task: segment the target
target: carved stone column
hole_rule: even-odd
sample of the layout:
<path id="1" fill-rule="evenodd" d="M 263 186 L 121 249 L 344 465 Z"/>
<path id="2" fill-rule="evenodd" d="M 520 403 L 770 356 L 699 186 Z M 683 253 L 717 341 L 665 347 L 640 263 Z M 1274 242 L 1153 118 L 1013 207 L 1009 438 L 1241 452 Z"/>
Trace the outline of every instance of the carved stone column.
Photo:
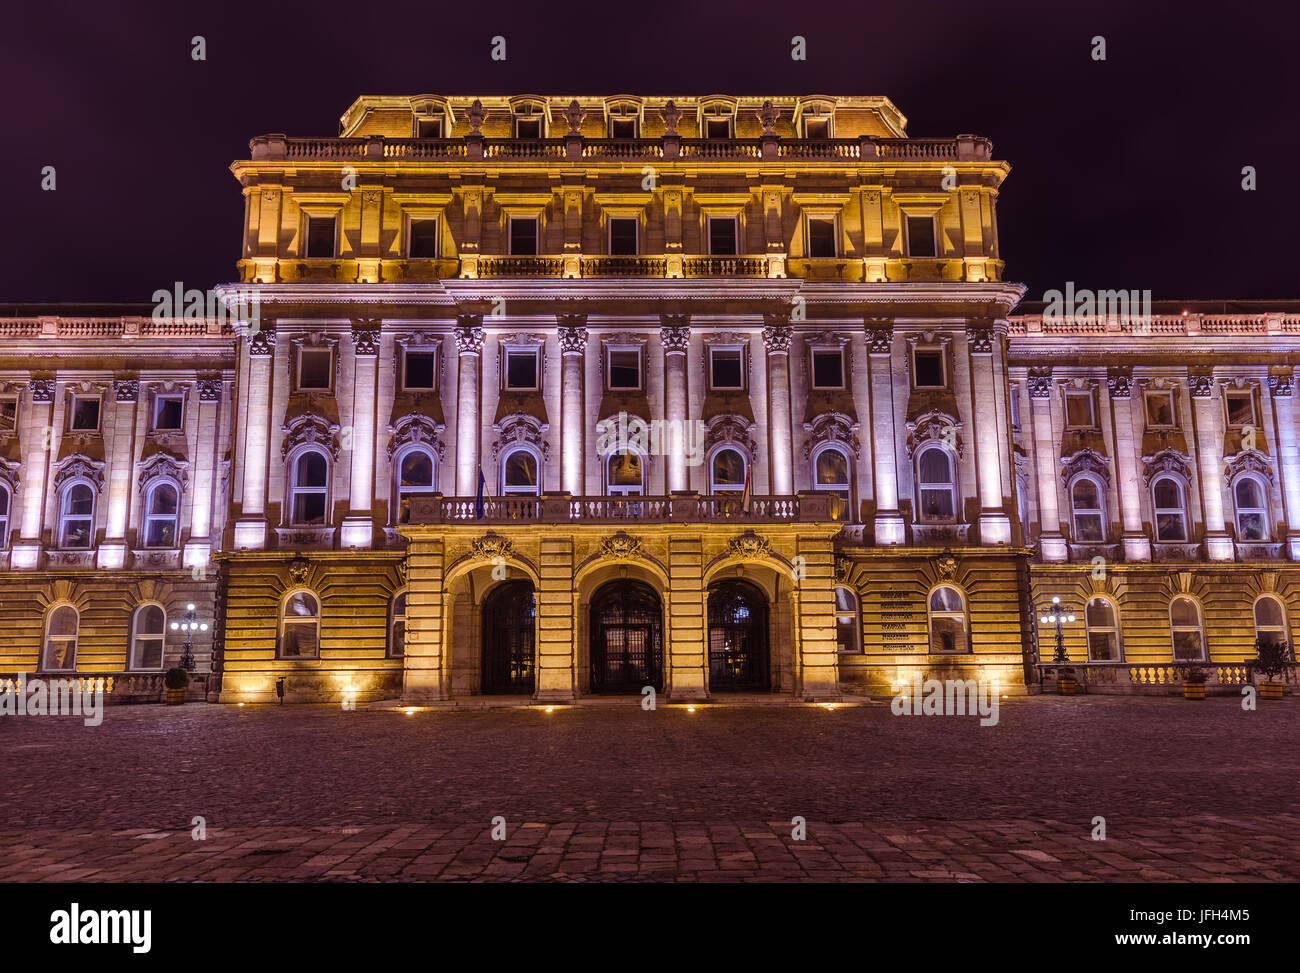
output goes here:
<path id="1" fill-rule="evenodd" d="M 877 321 L 868 321 L 866 327 L 869 362 L 871 413 L 872 417 L 871 448 L 874 462 L 875 540 L 877 545 L 898 545 L 905 541 L 905 524 L 898 505 L 899 494 L 897 462 L 896 423 L 894 404 L 895 383 L 892 358 L 893 333 L 890 324 Z"/>
<path id="2" fill-rule="evenodd" d="M 793 331 L 784 316 L 767 315 L 763 333 L 768 369 L 769 413 L 769 450 L 771 458 L 770 490 L 773 495 L 788 496 L 793 494 L 793 452 L 791 411 L 789 350 Z"/>
<path id="3" fill-rule="evenodd" d="M 967 328 L 967 343 L 973 392 L 973 425 L 978 493 L 980 501 L 979 530 L 981 544 L 1009 544 L 1011 540 L 1011 526 L 1002 489 L 1002 461 L 998 400 L 1006 394 L 1005 386 L 997 381 L 994 365 L 995 358 L 1000 358 L 1003 336 L 995 326 L 989 324 Z"/>
<path id="4" fill-rule="evenodd" d="M 1066 538 L 1062 532 L 1057 483 L 1058 451 L 1059 438 L 1054 431 L 1051 410 L 1052 383 L 1049 368 L 1032 370 L 1027 383 L 1030 398 L 1036 461 L 1041 528 L 1040 548 L 1043 559 L 1047 561 L 1065 561 L 1068 557 Z"/>
<path id="5" fill-rule="evenodd" d="M 477 492 L 477 480 L 480 458 L 481 423 L 479 381 L 484 334 L 481 315 L 460 315 L 455 333 L 458 350 L 458 393 L 456 441 L 457 457 L 456 491 L 458 496 L 465 497 L 474 496 Z"/>
<path id="6" fill-rule="evenodd" d="M 375 439 L 376 421 L 375 413 L 377 368 L 380 340 L 379 321 L 362 319 L 353 323 L 353 389 L 349 508 L 342 525 L 341 542 L 343 547 L 369 548 L 373 541 L 373 516 Z"/>
<path id="7" fill-rule="evenodd" d="M 1218 413 L 1213 395 L 1214 387 L 1212 376 L 1206 373 L 1191 373 L 1189 377 L 1189 390 L 1192 397 L 1199 479 L 1205 522 L 1204 549 L 1209 560 L 1233 560 L 1235 555 L 1233 542 L 1226 529 L 1224 516 L 1222 482 L 1222 434 L 1218 428 Z"/>
<path id="8" fill-rule="evenodd" d="M 1292 367 L 1270 369 L 1268 385 L 1274 412 L 1278 446 L 1278 468 L 1286 522 L 1286 536 L 1288 557 L 1294 561 L 1300 561 L 1300 452 L 1297 445 L 1296 417 L 1293 393 L 1293 376 Z"/>
<path id="9" fill-rule="evenodd" d="M 559 325 L 559 343 L 562 356 L 561 421 L 562 489 L 574 496 L 585 496 L 585 406 L 583 380 L 583 367 L 588 339 L 585 315 L 562 315 L 557 318 Z"/>
<path id="10" fill-rule="evenodd" d="M 1143 528 L 1139 473 L 1136 465 L 1139 453 L 1138 436 L 1134 429 L 1134 422 L 1131 373 L 1127 368 L 1110 369 L 1107 379 L 1114 425 L 1114 437 L 1124 556 L 1126 561 L 1149 561 L 1151 557 L 1150 540 Z"/>
<path id="11" fill-rule="evenodd" d="M 661 337 L 665 358 L 665 413 L 671 437 L 676 435 L 675 430 L 680 430 L 681 438 L 669 443 L 667 470 L 667 491 L 688 490 L 686 443 L 691 440 L 686 429 L 688 418 L 686 360 L 690 337 L 689 318 L 683 315 L 661 315 Z"/>
<path id="12" fill-rule="evenodd" d="M 276 332 L 265 326 L 245 337 L 244 346 L 247 356 L 247 388 L 240 396 L 247 396 L 245 406 L 247 421 L 243 457 L 243 484 L 240 516 L 235 525 L 235 549 L 263 549 L 266 538 L 266 502 L 268 489 L 269 439 L 273 385 L 272 381 Z"/>

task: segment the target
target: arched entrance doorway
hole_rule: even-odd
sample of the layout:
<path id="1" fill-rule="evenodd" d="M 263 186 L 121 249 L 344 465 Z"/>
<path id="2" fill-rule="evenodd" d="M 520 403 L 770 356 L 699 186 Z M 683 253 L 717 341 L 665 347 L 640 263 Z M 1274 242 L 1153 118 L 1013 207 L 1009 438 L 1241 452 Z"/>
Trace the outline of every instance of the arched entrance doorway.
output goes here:
<path id="1" fill-rule="evenodd" d="M 768 608 L 766 598 L 756 585 L 739 579 L 726 579 L 709 586 L 707 609 L 708 617 L 709 685 L 710 691 L 768 691 L 771 685 L 768 633 Z"/>
<path id="2" fill-rule="evenodd" d="M 662 634 L 662 606 L 658 594 L 648 585 L 640 581 L 620 580 L 607 583 L 596 591 L 590 603 L 590 645 L 591 691 L 595 693 L 639 693 L 647 685 L 662 691 L 664 666 Z"/>
<path id="3" fill-rule="evenodd" d="M 492 590 L 483 603 L 482 674 L 481 691 L 486 694 L 533 694 L 535 685 L 535 599 L 532 582 L 524 580 L 504 583 Z"/>

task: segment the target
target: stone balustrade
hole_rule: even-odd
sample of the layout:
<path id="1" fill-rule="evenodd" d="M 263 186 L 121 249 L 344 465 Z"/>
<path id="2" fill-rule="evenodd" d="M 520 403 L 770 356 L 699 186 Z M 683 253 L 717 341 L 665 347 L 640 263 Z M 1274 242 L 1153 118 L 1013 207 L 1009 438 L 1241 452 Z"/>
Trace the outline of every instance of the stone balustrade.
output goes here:
<path id="1" fill-rule="evenodd" d="M 521 497 L 490 497 L 483 500 L 483 517 L 477 517 L 475 498 L 433 496 L 410 499 L 407 522 L 411 524 L 432 524 L 481 523 L 508 524 L 513 522 L 554 524 L 563 523 L 673 522 L 687 523 L 728 521 L 737 523 L 833 522 L 830 494 L 806 492 L 790 496 L 753 496 L 748 511 L 743 510 L 739 494 L 703 496 L 687 492 L 670 496 L 574 497 L 563 493 Z"/>
<path id="2" fill-rule="evenodd" d="M 1200 668 L 1207 673 L 1207 693 L 1219 687 L 1225 694 L 1237 692 L 1244 686 L 1256 684 L 1258 674 L 1252 660 L 1231 662 L 1176 663 L 1132 662 L 1093 662 L 1037 663 L 1039 683 L 1044 692 L 1055 692 L 1057 679 L 1063 669 L 1072 670 L 1081 692 L 1121 694 L 1179 694 L 1190 668 Z M 1279 679 L 1293 687 L 1297 684 L 1297 664 L 1291 662 L 1283 671 Z"/>

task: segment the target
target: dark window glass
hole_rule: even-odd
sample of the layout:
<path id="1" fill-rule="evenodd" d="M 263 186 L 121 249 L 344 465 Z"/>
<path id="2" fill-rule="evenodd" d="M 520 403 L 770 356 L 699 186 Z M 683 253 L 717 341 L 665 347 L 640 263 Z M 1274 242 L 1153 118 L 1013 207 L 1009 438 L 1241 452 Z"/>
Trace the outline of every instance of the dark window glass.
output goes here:
<path id="1" fill-rule="evenodd" d="M 729 118 L 708 118 L 705 123 L 705 137 L 711 139 L 723 139 L 730 138 L 731 134 L 731 123 Z"/>
<path id="2" fill-rule="evenodd" d="M 1249 393 L 1228 393 L 1226 397 L 1229 421 L 1230 425 L 1237 426 L 1249 425 L 1254 423 L 1253 396 Z"/>
<path id="3" fill-rule="evenodd" d="M 530 139 L 538 139 L 542 137 L 541 118 L 518 118 L 516 121 L 516 137 Z"/>
<path id="4" fill-rule="evenodd" d="M 435 367 L 435 354 L 430 352 L 408 352 L 405 356 L 406 367 L 405 382 L 405 389 L 434 389 Z"/>
<path id="5" fill-rule="evenodd" d="M 1174 422 L 1173 399 L 1170 393 L 1155 393 L 1146 396 L 1146 405 L 1148 425 L 1153 426 L 1172 426 Z"/>
<path id="6" fill-rule="evenodd" d="M 611 120 L 611 137 L 616 138 L 636 138 L 636 119 L 620 119 L 616 118 Z"/>
<path id="7" fill-rule="evenodd" d="M 538 224 L 536 218 L 511 218 L 510 223 L 510 254 L 515 255 L 536 255 L 538 251 Z"/>
<path id="8" fill-rule="evenodd" d="M 99 414 L 100 404 L 98 398 L 76 398 L 74 402 L 71 428 L 75 430 L 96 430 L 99 426 Z"/>
<path id="9" fill-rule="evenodd" d="M 614 389 L 640 388 L 640 357 L 638 351 L 626 351 L 610 350 L 609 355 L 609 388 Z"/>
<path id="10" fill-rule="evenodd" d="M 728 350 L 715 350 L 712 354 L 712 386 L 716 389 L 737 389 L 742 387 L 742 352 L 738 348 Z"/>
<path id="11" fill-rule="evenodd" d="M 637 255 L 637 225 L 638 221 L 634 218 L 613 218 L 609 220 L 610 248 L 610 255 Z"/>
<path id="12" fill-rule="evenodd" d="M 843 357 L 840 351 L 813 351 L 813 383 L 816 388 L 838 388 L 843 386 Z"/>
<path id="13" fill-rule="evenodd" d="M 809 256 L 813 258 L 830 258 L 836 256 L 835 223 L 834 219 L 808 219 L 808 234 Z"/>
<path id="14" fill-rule="evenodd" d="M 312 217 L 308 218 L 308 233 L 306 257 L 311 258 L 329 258 L 335 256 L 335 217 Z"/>
<path id="15" fill-rule="evenodd" d="M 410 258 L 436 258 L 438 250 L 438 242 L 437 221 L 433 219 L 412 220 L 410 233 L 409 254 Z"/>
<path id="16" fill-rule="evenodd" d="M 431 118 L 420 118 L 417 123 L 417 137 L 422 138 L 442 138 L 442 130 L 441 119 Z"/>
<path id="17" fill-rule="evenodd" d="M 709 238 L 709 253 L 716 255 L 737 255 L 737 221 L 733 218 L 710 218 L 708 222 Z"/>
<path id="18" fill-rule="evenodd" d="M 825 139 L 829 138 L 829 121 L 822 119 L 810 119 L 805 121 L 805 137 L 809 139 Z"/>
<path id="19" fill-rule="evenodd" d="M 942 352 L 938 350 L 917 350 L 914 355 L 915 369 L 915 384 L 918 388 L 923 387 L 944 387 Z"/>
<path id="20" fill-rule="evenodd" d="M 177 430 L 181 428 L 182 422 L 182 400 L 175 398 L 158 398 L 156 402 L 156 407 L 154 428 L 161 430 Z"/>
<path id="21" fill-rule="evenodd" d="M 300 354 L 300 376 L 299 389 L 328 389 L 330 385 L 330 375 L 331 353 L 330 349 L 301 349 Z"/>
<path id="22" fill-rule="evenodd" d="M 933 217 L 907 217 L 907 224 L 909 247 L 910 256 L 929 257 L 937 256 L 935 230 L 935 222 Z"/>
<path id="23" fill-rule="evenodd" d="M 1079 428 L 1091 428 L 1095 426 L 1093 414 L 1093 403 L 1091 394 L 1067 394 L 1066 402 L 1067 426 Z"/>
<path id="24" fill-rule="evenodd" d="M 537 353 L 529 352 L 507 352 L 507 388 L 531 390 L 537 387 Z"/>

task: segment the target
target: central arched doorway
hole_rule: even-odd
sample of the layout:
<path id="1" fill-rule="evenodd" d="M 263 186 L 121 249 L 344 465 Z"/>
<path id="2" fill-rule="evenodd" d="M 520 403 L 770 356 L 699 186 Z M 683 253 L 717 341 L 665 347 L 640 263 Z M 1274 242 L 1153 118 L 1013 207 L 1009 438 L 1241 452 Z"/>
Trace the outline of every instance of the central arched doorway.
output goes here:
<path id="1" fill-rule="evenodd" d="M 709 665 L 709 687 L 711 691 L 768 691 L 771 685 L 768 633 L 768 609 L 766 597 L 756 585 L 739 579 L 727 579 L 710 585 L 707 601 Z"/>
<path id="2" fill-rule="evenodd" d="M 481 691 L 486 694 L 533 694 L 535 686 L 535 597 L 532 582 L 524 580 L 503 583 L 491 591 L 483 603 L 482 674 Z"/>
<path id="3" fill-rule="evenodd" d="M 631 580 L 620 580 L 607 583 L 596 591 L 590 603 L 590 645 L 591 691 L 595 693 L 640 693 L 647 684 L 662 692 L 664 666 L 662 632 L 662 605 L 658 595 L 647 583 Z"/>

